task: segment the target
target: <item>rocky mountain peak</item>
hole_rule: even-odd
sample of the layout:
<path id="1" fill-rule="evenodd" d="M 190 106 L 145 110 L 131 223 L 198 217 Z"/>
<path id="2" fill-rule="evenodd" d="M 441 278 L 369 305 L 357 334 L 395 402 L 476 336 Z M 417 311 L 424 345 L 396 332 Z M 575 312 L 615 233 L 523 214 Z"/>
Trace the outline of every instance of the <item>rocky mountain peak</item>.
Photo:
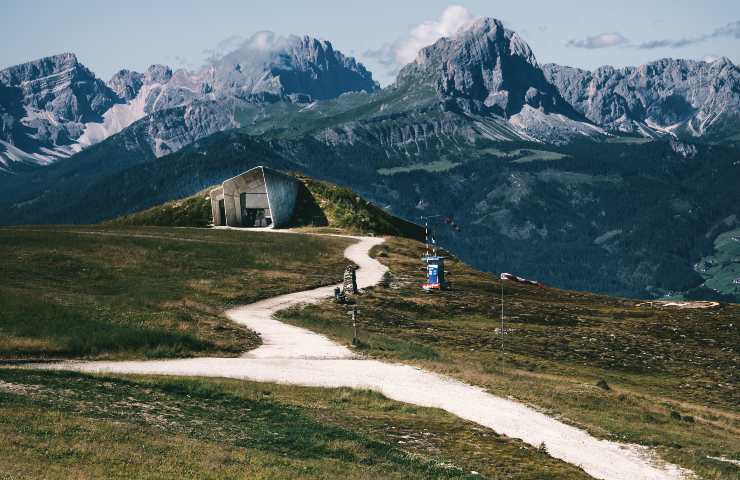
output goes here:
<path id="1" fill-rule="evenodd" d="M 157 64 L 150 66 L 147 70 L 144 75 L 144 79 L 145 83 L 156 83 L 165 84 L 172 78 L 173 74 L 172 70 L 168 66 Z"/>
<path id="2" fill-rule="evenodd" d="M 121 101 L 117 94 L 78 61 L 73 53 L 62 53 L 0 70 L 0 84 L 4 85 L 0 101 L 0 113 L 2 117 L 0 132 L 0 142 L 6 152 L 10 152 L 8 145 L 14 147 L 11 153 L 0 154 L 0 163 L 6 165 L 10 161 L 25 161 L 44 164 L 55 160 L 57 153 L 48 153 L 59 148 L 63 157 L 72 151 L 69 147 L 82 132 L 85 122 L 101 121 L 103 114 L 115 104 Z"/>
<path id="3" fill-rule="evenodd" d="M 582 118 L 562 98 L 555 87 L 546 80 L 531 49 L 525 41 L 514 32 L 505 28 L 500 20 L 492 18 L 482 18 L 475 21 L 452 37 L 442 38 L 432 45 L 421 49 L 416 60 L 402 69 L 398 78 L 397 84 L 422 82 L 433 86 L 442 98 L 453 101 L 462 110 L 480 113 L 490 113 L 506 117 L 518 114 L 525 105 L 545 113 L 559 113 L 572 118 Z"/>
<path id="4" fill-rule="evenodd" d="M 144 75 L 138 72 L 122 69 L 113 75 L 113 77 L 108 81 L 107 85 L 122 99 L 129 101 L 136 97 L 140 89 L 144 82 Z"/>
<path id="5" fill-rule="evenodd" d="M 214 61 L 211 67 L 212 85 L 215 90 L 231 90 L 241 96 L 245 94 L 260 94 L 267 93 L 279 96 L 287 96 L 295 94 L 304 94 L 315 100 L 334 98 L 346 92 L 363 90 L 372 92 L 380 87 L 372 80 L 372 75 L 362 64 L 334 49 L 330 42 L 306 36 L 279 37 L 271 32 L 259 32 L 248 39 L 237 49 Z"/>
<path id="6" fill-rule="evenodd" d="M 84 67 L 79 64 L 76 55 L 72 53 L 64 53 L 56 55 L 50 56 L 4 69 L 0 73 L 0 82 L 10 86 L 20 86 L 22 83 L 35 80 L 53 75 L 79 67 L 88 72 Z"/>

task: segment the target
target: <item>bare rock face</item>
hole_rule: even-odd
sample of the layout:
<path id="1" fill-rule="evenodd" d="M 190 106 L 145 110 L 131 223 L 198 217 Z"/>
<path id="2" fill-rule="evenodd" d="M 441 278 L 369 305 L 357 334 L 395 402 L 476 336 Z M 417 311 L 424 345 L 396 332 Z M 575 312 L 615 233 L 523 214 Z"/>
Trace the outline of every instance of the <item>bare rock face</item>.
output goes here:
<path id="1" fill-rule="evenodd" d="M 506 29 L 498 19 L 482 18 L 454 37 L 441 39 L 434 44 L 421 50 L 416 60 L 400 71 L 398 84 L 422 81 L 433 86 L 442 97 L 456 104 L 465 111 L 480 113 L 490 113 L 506 117 L 519 113 L 525 105 L 541 110 L 544 114 L 557 113 L 576 119 L 582 118 L 563 99 L 553 85 L 548 82 L 539 66 L 531 49 L 515 32 Z"/>
<path id="2" fill-rule="evenodd" d="M 119 99 L 102 81 L 96 78 L 92 72 L 78 62 L 75 54 L 65 53 L 16 66 L 0 71 L 0 82 L 6 86 L 20 89 L 24 104 L 36 110 L 53 113 L 59 120 L 83 122 L 97 119 Z"/>
<path id="3" fill-rule="evenodd" d="M 545 65 L 543 69 L 548 80 L 556 85 L 562 95 L 577 110 L 593 122 L 609 130 L 640 133 L 664 129 L 701 137 L 728 120 L 737 120 L 740 109 L 740 69 L 725 57 L 712 62 L 672 59 L 663 59 L 637 67 L 616 68 L 607 66 L 591 71 L 551 64 Z"/>
<path id="4" fill-rule="evenodd" d="M 108 85 L 118 96 L 126 101 L 129 101 L 135 98 L 138 94 L 144 82 L 144 74 L 124 69 L 118 72 L 108 81 Z"/>

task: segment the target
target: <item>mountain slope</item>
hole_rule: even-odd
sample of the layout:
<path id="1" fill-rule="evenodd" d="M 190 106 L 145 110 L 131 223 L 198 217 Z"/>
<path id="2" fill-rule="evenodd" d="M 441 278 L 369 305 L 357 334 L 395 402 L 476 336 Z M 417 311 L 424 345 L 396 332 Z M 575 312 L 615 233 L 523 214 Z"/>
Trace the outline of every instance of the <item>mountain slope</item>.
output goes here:
<path id="1" fill-rule="evenodd" d="M 704 281 L 692 265 L 711 252 L 713 238 L 736 225 L 740 195 L 736 187 L 740 179 L 736 150 L 726 147 L 697 145 L 695 155 L 685 158 L 667 142 L 629 143 L 575 143 L 555 148 L 534 144 L 457 143 L 454 148 L 430 150 L 412 163 L 403 151 L 388 150 L 384 146 L 364 143 L 328 145 L 310 136 L 293 139 L 260 139 L 245 133 L 225 132 L 214 135 L 174 154 L 137 164 L 94 180 L 73 175 L 43 194 L 28 194 L 24 201 L 7 204 L 0 210 L 0 223 L 91 223 L 147 208 L 172 199 L 184 197 L 260 164 L 287 171 L 298 171 L 345 186 L 407 220 L 419 222 L 420 215 L 452 216 L 463 231 L 455 232 L 443 224 L 433 224 L 438 240 L 461 258 L 485 270 L 510 271 L 557 286 L 631 296 L 652 297 L 695 289 Z"/>

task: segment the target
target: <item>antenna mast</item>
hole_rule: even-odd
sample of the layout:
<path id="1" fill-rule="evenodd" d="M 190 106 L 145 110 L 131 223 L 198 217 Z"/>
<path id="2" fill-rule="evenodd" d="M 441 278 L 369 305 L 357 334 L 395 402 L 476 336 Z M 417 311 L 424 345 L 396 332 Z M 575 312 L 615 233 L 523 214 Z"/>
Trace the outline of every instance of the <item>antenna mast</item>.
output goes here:
<path id="1" fill-rule="evenodd" d="M 504 337 L 504 280 L 500 278 L 501 288 L 501 348 L 502 362 L 501 367 L 503 376 L 504 372 L 505 362 Z"/>

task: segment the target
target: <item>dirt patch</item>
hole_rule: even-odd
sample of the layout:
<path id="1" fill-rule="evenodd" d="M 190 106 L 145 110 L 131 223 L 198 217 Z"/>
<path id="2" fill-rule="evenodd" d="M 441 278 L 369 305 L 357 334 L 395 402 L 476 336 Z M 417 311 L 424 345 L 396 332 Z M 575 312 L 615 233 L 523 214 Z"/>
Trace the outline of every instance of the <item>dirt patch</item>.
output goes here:
<path id="1" fill-rule="evenodd" d="M 664 308 L 687 309 L 707 309 L 719 307 L 721 303 L 712 301 L 649 301 L 636 304 L 637 307 L 651 307 Z"/>

